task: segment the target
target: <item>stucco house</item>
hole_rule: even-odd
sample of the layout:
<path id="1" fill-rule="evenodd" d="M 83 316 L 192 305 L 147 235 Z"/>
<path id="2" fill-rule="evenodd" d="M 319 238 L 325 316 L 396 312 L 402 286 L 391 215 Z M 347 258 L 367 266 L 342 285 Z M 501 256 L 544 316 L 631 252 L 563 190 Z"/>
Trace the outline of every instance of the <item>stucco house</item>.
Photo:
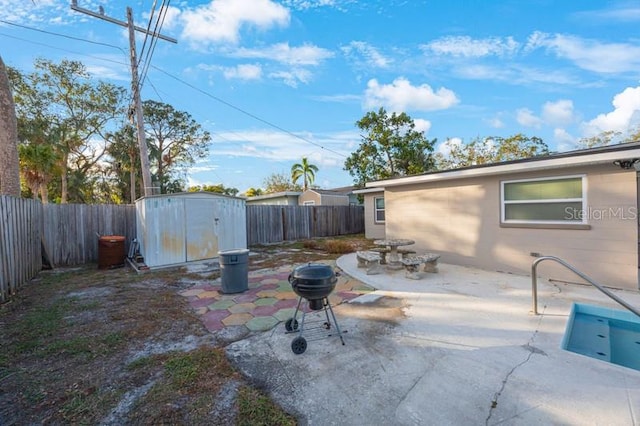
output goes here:
<path id="1" fill-rule="evenodd" d="M 529 274 L 534 255 L 555 255 L 605 286 L 635 290 L 639 288 L 638 174 L 636 168 L 640 169 L 640 142 L 580 150 L 513 161 L 396 178 L 368 183 L 365 188 L 355 192 L 364 196 L 366 237 L 371 238 L 405 238 L 416 240 L 411 249 L 441 253 L 442 262 L 476 267 L 484 269 Z M 558 265 L 546 263 L 539 269 L 546 277 L 566 281 L 581 282 L 578 277 Z"/>
<path id="2" fill-rule="evenodd" d="M 345 187 L 325 190 L 323 189 L 314 188 L 301 192 L 290 191 L 286 192 L 281 192 L 246 198 L 246 205 L 314 205 L 318 206 L 322 205 L 326 206 L 347 205 L 359 205 L 357 195 L 353 194 L 353 187 Z"/>
<path id="3" fill-rule="evenodd" d="M 287 191 L 285 192 L 280 192 L 246 198 L 246 205 L 298 205 L 298 199 L 302 192 Z"/>
<path id="4" fill-rule="evenodd" d="M 343 193 L 331 190 L 313 189 L 308 189 L 299 196 L 298 203 L 300 205 L 321 205 L 325 206 L 350 205 L 350 200 L 349 196 Z"/>

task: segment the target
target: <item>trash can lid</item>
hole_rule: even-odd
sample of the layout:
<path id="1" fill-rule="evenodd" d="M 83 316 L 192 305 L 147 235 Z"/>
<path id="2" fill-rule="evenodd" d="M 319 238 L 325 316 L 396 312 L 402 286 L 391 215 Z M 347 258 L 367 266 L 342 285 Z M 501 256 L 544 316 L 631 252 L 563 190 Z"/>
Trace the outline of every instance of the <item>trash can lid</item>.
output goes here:
<path id="1" fill-rule="evenodd" d="M 223 255 L 240 255 L 249 253 L 249 249 L 232 249 L 228 250 L 219 251 L 218 254 L 218 255 L 222 256 Z"/>
<path id="2" fill-rule="evenodd" d="M 101 241 L 108 241 L 110 242 L 123 241 L 125 240 L 125 236 L 112 235 L 108 235 L 106 236 L 102 236 L 98 239 Z"/>

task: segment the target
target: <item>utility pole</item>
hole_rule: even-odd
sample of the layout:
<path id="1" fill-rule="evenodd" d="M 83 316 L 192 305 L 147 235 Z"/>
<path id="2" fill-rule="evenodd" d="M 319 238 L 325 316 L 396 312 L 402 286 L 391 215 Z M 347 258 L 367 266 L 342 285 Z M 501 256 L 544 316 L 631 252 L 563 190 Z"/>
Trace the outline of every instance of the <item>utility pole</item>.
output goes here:
<path id="1" fill-rule="evenodd" d="M 144 191 L 144 196 L 149 196 L 153 194 L 153 190 L 150 170 L 150 166 L 144 127 L 142 105 L 140 95 L 138 69 L 135 38 L 135 30 L 173 43 L 177 43 L 176 39 L 156 33 L 134 25 L 133 20 L 133 15 L 131 7 L 127 7 L 126 11 L 127 15 L 127 22 L 120 21 L 105 15 L 101 7 L 99 13 L 77 6 L 77 0 L 72 0 L 71 9 L 128 28 L 129 34 L 131 71 L 132 75 L 132 92 L 136 118 L 138 142 L 140 154 Z"/>

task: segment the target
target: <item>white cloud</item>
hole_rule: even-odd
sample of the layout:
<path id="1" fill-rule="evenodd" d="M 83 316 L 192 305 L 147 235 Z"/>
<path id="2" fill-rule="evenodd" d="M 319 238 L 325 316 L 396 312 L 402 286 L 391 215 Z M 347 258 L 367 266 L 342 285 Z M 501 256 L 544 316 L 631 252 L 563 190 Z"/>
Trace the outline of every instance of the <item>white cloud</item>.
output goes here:
<path id="1" fill-rule="evenodd" d="M 365 93 L 363 105 L 365 109 L 384 107 L 393 112 L 404 112 L 408 110 L 429 111 L 447 109 L 457 104 L 459 100 L 453 91 L 445 88 L 441 88 L 434 92 L 432 88 L 427 84 L 416 86 L 412 86 L 409 80 L 401 77 L 394 80 L 392 84 L 384 85 L 380 85 L 376 79 L 369 80 Z"/>
<path id="2" fill-rule="evenodd" d="M 557 56 L 571 61 L 581 68 L 598 73 L 613 73 L 636 72 L 640 66 L 640 47 L 634 44 L 622 43 L 603 43 L 596 40 L 584 39 L 576 36 L 559 34 L 553 35 L 535 31 L 529 38 L 525 50 L 532 50 L 538 48 L 546 48 Z"/>
<path id="3" fill-rule="evenodd" d="M 572 123 L 574 120 L 574 111 L 573 102 L 570 100 L 559 100 L 554 102 L 549 101 L 544 104 L 542 110 L 542 117 L 545 122 L 555 125 L 564 125 Z"/>
<path id="4" fill-rule="evenodd" d="M 170 6 L 165 8 L 161 12 L 164 16 L 162 23 L 162 30 L 169 30 L 177 28 L 179 26 L 182 12 L 178 7 Z M 145 12 L 144 16 L 146 21 L 149 19 L 149 14 Z M 159 12 L 155 14 L 154 18 L 155 20 L 159 16 Z"/>
<path id="5" fill-rule="evenodd" d="M 612 112 L 600 114 L 595 118 L 583 124 L 583 129 L 586 136 L 592 136 L 607 131 L 616 131 L 625 133 L 629 130 L 637 126 L 640 122 L 640 86 L 636 87 L 628 87 L 622 92 L 614 96 L 612 103 L 614 108 Z"/>
<path id="6" fill-rule="evenodd" d="M 498 65 L 464 64 L 453 69 L 453 72 L 460 77 L 477 80 L 486 80 L 499 81 L 509 84 L 518 85 L 536 83 L 547 83 L 563 85 L 576 85 L 581 82 L 575 77 L 562 70 L 544 70 L 518 65 L 502 64 Z"/>
<path id="7" fill-rule="evenodd" d="M 414 119 L 413 121 L 415 126 L 414 130 L 421 132 L 428 133 L 432 125 L 433 124 L 429 121 L 424 119 Z"/>
<path id="8" fill-rule="evenodd" d="M 499 128 L 503 128 L 505 125 L 503 121 L 498 117 L 493 117 L 495 118 L 486 119 L 485 122 L 490 126 L 497 129 Z"/>
<path id="9" fill-rule="evenodd" d="M 450 138 L 441 143 L 436 146 L 436 152 L 441 154 L 446 157 L 450 155 L 452 147 L 460 147 L 462 144 L 462 139 L 456 137 Z"/>
<path id="10" fill-rule="evenodd" d="M 555 128 L 553 133 L 554 137 L 554 141 L 556 142 L 557 150 L 561 152 L 567 151 L 573 149 L 575 149 L 576 145 L 577 139 L 566 131 L 565 129 L 561 128 Z"/>
<path id="11" fill-rule="evenodd" d="M 295 68 L 288 71 L 279 71 L 270 73 L 268 77 L 281 80 L 287 85 L 294 88 L 298 87 L 298 83 L 308 83 L 311 79 L 311 72 L 305 69 L 301 68 Z"/>
<path id="12" fill-rule="evenodd" d="M 333 0 L 283 0 L 282 3 L 288 5 L 293 8 L 301 10 L 305 10 L 318 8 L 323 7 L 333 7 L 341 9 L 339 1 Z"/>
<path id="13" fill-rule="evenodd" d="M 262 69 L 260 65 L 256 64 L 241 64 L 234 67 L 223 67 L 223 75 L 228 79 L 253 80 L 259 80 L 262 75 Z"/>
<path id="14" fill-rule="evenodd" d="M 185 26 L 181 36 L 195 45 L 202 43 L 237 43 L 240 38 L 240 32 L 242 28 L 247 26 L 265 30 L 278 26 L 285 26 L 289 24 L 290 18 L 289 10 L 278 3 L 268 0 L 211 0 L 209 3 L 195 8 L 185 10 L 180 14 Z"/>
<path id="15" fill-rule="evenodd" d="M 536 116 L 534 114 L 532 111 L 526 108 L 521 108 L 516 111 L 516 119 L 519 124 L 526 127 L 530 127 L 539 128 L 543 124 L 543 120 Z"/>
<path id="16" fill-rule="evenodd" d="M 511 37 L 502 38 L 496 37 L 481 39 L 474 39 L 468 36 L 447 36 L 421 46 L 421 49 L 441 55 L 449 55 L 455 57 L 477 58 L 482 57 L 512 55 L 518 51 L 520 44 Z"/>
<path id="17" fill-rule="evenodd" d="M 299 47 L 292 47 L 287 43 L 278 43 L 262 49 L 254 49 L 242 48 L 233 52 L 230 56 L 242 58 L 250 58 L 269 59 L 289 65 L 296 65 L 313 66 L 318 65 L 323 61 L 334 56 L 332 51 L 309 44 L 305 44 Z"/>
<path id="18" fill-rule="evenodd" d="M 352 58 L 355 57 L 360 56 L 364 58 L 363 65 L 378 68 L 387 68 L 394 60 L 384 56 L 376 49 L 368 43 L 359 41 L 353 41 L 347 45 L 341 48 L 342 52 L 347 56 Z"/>
<path id="19" fill-rule="evenodd" d="M 319 166 L 329 166 L 342 165 L 350 152 L 347 146 L 352 141 L 357 141 L 360 137 L 355 133 L 341 133 L 322 135 L 299 134 L 300 138 L 290 134 L 268 130 L 218 132 L 214 133 L 215 155 L 216 159 L 226 155 L 237 157 L 258 157 L 265 160 L 274 161 L 298 161 L 303 157 L 313 158 L 313 163 Z"/>
<path id="20" fill-rule="evenodd" d="M 575 14 L 578 19 L 582 20 L 587 19 L 604 22 L 604 23 L 609 24 L 613 21 L 628 22 L 640 21 L 640 7 L 634 4 L 622 5 L 616 5 L 614 2 L 612 8 L 589 11 L 578 12 Z"/>

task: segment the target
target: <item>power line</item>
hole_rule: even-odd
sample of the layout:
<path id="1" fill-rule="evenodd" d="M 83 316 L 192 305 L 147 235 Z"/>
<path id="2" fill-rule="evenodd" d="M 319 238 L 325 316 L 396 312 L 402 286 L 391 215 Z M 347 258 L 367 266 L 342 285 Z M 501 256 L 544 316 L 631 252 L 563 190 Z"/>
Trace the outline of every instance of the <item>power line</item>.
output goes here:
<path id="1" fill-rule="evenodd" d="M 87 54 L 62 48 L 44 43 L 38 42 L 15 36 L 9 35 L 4 33 L 0 33 L 0 35 L 5 37 L 14 39 L 41 46 L 74 54 L 76 55 L 88 57 L 96 59 L 121 65 L 129 65 L 125 62 L 121 62 L 114 60 L 92 55 Z M 90 42 L 91 41 L 83 40 L 82 41 Z"/>
<path id="2" fill-rule="evenodd" d="M 307 139 L 270 122 L 255 115 L 247 111 L 209 93 L 181 79 L 158 67 L 150 65 L 156 70 L 193 89 L 215 100 L 252 118 L 278 130 L 300 140 L 318 147 L 326 151 L 331 152 L 343 158 L 348 158 L 345 155 L 329 148 L 327 148 L 317 143 Z"/>
<path id="3" fill-rule="evenodd" d="M 321 149 L 335 154 L 343 158 L 348 158 L 343 154 L 323 146 L 272 123 L 253 114 L 191 84 L 156 66 L 150 64 L 150 57 L 149 61 L 145 61 L 145 71 L 143 75 L 144 80 L 151 83 L 147 76 L 148 67 L 153 67 L 154 69 L 195 90 L 214 100 L 240 112 L 252 118 L 293 137 L 315 146 Z M 17 24 L 0 19 L 1 22 L 31 30 L 93 44 L 101 45 L 118 49 L 124 53 L 123 49 L 117 46 L 66 35 Z M 38 42 L 36 42 L 5 34 L 0 33 L 1 36 L 12 38 L 47 47 L 96 59 L 114 63 L 121 65 L 128 65 L 125 63 L 72 51 Z M 155 30 L 153 34 L 158 34 Z M 143 84 L 139 82 L 139 87 Z M 156 89 L 153 90 L 158 94 Z M 152 38 L 157 39 L 157 37 Z"/>
<path id="4" fill-rule="evenodd" d="M 152 35 L 152 37 L 149 50 L 148 50 L 147 54 L 141 75 L 141 79 L 139 80 L 140 90 L 144 84 L 146 78 L 153 54 L 157 45 L 158 38 Z M 170 0 L 167 1 L 165 6 L 165 0 L 163 0 L 156 21 L 154 30 L 152 34 L 158 34 L 161 30 L 164 23 L 170 2 Z M 154 3 L 154 9 L 155 7 L 155 1 Z"/>
<path id="5" fill-rule="evenodd" d="M 153 15 L 154 17 L 157 1 L 158 0 L 154 0 L 151 11 L 145 34 L 142 47 L 140 51 L 140 58 L 138 63 L 138 67 L 140 65 L 141 59 L 144 54 L 147 41 L 149 37 L 149 35 L 151 24 L 153 20 Z"/>
<path id="6" fill-rule="evenodd" d="M 8 21 L 0 19 L 0 22 L 10 25 L 42 33 L 46 34 L 84 42 L 114 48 L 120 50 L 125 55 L 125 51 L 121 48 L 117 46 L 105 43 L 93 41 L 81 38 L 53 32 L 48 31 L 24 25 L 15 23 Z"/>

